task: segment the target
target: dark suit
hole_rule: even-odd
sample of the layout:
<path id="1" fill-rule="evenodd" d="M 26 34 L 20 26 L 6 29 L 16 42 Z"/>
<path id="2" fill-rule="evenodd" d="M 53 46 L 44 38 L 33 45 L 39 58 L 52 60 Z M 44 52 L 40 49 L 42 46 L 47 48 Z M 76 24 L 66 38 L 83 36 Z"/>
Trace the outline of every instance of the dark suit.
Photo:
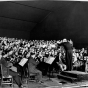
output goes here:
<path id="1" fill-rule="evenodd" d="M 36 74 L 37 76 L 37 80 L 40 81 L 42 80 L 42 72 L 36 68 L 38 64 L 31 56 L 29 59 L 28 65 L 29 75 L 30 77 L 30 73 Z"/>
<path id="2" fill-rule="evenodd" d="M 68 71 L 72 70 L 72 56 L 73 50 L 72 52 L 73 47 L 72 44 L 71 44 L 68 42 L 63 42 L 65 43 L 61 43 L 61 44 L 64 48 L 66 52 L 66 59 L 65 57 L 66 61 L 67 70 L 70 70 Z"/>
<path id="3" fill-rule="evenodd" d="M 20 87 L 22 84 L 19 76 L 17 72 L 14 72 L 9 69 L 9 63 L 7 63 L 7 61 L 3 58 L 1 58 L 0 63 L 0 65 L 1 63 L 3 67 L 8 69 L 9 71 L 9 75 L 11 75 L 15 81 L 18 86 Z"/>

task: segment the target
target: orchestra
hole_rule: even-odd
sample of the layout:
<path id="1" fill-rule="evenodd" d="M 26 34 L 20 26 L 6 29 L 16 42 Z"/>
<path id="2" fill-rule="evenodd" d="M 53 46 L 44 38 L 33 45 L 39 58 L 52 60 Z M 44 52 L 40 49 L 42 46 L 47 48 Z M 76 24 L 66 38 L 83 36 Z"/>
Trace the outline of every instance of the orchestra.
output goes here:
<path id="1" fill-rule="evenodd" d="M 0 58 L 1 58 L 7 62 L 9 63 L 7 67 L 8 67 L 11 72 L 17 73 L 17 77 L 22 80 L 22 77 L 30 75 L 30 73 L 34 73 L 38 74 L 37 77 L 38 81 L 42 81 L 42 76 L 47 74 L 54 70 L 58 72 L 68 70 L 66 71 L 71 71 L 71 70 L 81 66 L 84 65 L 83 61 L 84 61 L 83 57 L 84 53 L 88 53 L 84 51 L 86 50 L 84 49 L 80 50 L 80 52 L 77 51 L 73 46 L 73 42 L 70 38 L 70 40 L 65 39 L 61 40 L 43 41 L 45 40 L 29 40 L 31 41 L 26 40 L 11 38 L 4 37 L 0 37 Z M 15 82 L 18 84 L 19 88 L 23 88 L 21 86 L 21 81 L 17 82 L 19 83 Z M 15 78 L 14 80 L 16 80 Z M 4 62 L 3 63 L 4 65 Z"/>

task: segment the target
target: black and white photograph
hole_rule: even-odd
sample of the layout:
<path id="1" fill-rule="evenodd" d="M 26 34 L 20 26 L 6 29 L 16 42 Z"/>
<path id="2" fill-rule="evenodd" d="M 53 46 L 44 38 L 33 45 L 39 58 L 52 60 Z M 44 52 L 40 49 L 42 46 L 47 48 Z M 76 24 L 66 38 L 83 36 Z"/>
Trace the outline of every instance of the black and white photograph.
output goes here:
<path id="1" fill-rule="evenodd" d="M 1 0 L 0 3 L 0 88 L 88 88 L 88 1 L 86 0 L 67 0 L 69 1 L 63 0 L 21 0 Z"/>

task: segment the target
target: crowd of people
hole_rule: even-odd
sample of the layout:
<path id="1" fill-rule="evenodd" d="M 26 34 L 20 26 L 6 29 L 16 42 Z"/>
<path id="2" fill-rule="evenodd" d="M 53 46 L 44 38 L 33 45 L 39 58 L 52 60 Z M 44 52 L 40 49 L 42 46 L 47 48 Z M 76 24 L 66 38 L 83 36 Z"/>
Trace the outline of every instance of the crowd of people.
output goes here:
<path id="1" fill-rule="evenodd" d="M 34 68 L 36 66 L 41 62 L 45 62 L 46 64 L 48 57 L 53 57 L 58 59 L 59 60 L 56 63 L 61 67 L 62 71 L 65 70 L 71 70 L 72 68 L 72 64 L 76 62 L 77 62 L 77 58 L 72 58 L 76 56 L 77 56 L 76 50 L 73 46 L 73 42 L 74 41 L 65 39 L 61 40 L 52 40 L 50 41 L 46 40 L 48 41 L 42 40 L 29 40 L 31 41 L 20 39 L 10 38 L 4 37 L 0 37 L 0 57 L 3 63 L 3 60 L 6 60 L 7 62 L 10 62 L 10 63 L 9 63 L 10 67 L 13 65 L 17 65 L 23 58 L 25 58 L 29 59 L 27 63 L 30 63 L 28 64 L 30 71 L 28 72 L 37 73 L 38 73 L 38 76 L 39 82 L 42 78 L 42 72 L 36 68 Z M 16 82 L 20 88 L 22 88 L 22 84 L 19 77 L 18 73 L 12 73 L 12 72 L 11 70 L 11 75 L 13 75 L 15 80 L 16 80 Z M 33 58 L 31 61 L 30 57 Z M 33 63 L 35 66 L 33 67 Z M 24 68 L 23 66 L 22 68 Z M 83 53 L 82 54 L 83 56 Z M 57 57 L 58 55 L 58 58 Z M 11 64 L 10 64 L 11 63 L 13 64 Z"/>
<path id="2" fill-rule="evenodd" d="M 58 54 L 56 53 L 60 51 L 60 49 L 58 49 L 58 44 L 65 41 L 65 39 L 62 41 L 63 40 L 59 41 L 52 40 L 52 41 L 37 40 L 30 41 L 26 40 L 12 38 L 0 37 L 0 52 L 2 52 L 2 55 L 6 55 L 6 54 L 10 53 L 12 54 L 8 56 L 7 59 L 8 61 L 9 59 L 14 62 L 16 59 L 16 62 L 19 62 L 23 57 L 27 58 L 25 57 L 28 56 L 29 52 L 32 53 L 36 54 L 35 55 L 35 56 L 40 57 L 45 56 L 43 55 L 48 54 L 54 56 Z M 20 59 L 17 58 L 18 56 L 19 58 Z"/>

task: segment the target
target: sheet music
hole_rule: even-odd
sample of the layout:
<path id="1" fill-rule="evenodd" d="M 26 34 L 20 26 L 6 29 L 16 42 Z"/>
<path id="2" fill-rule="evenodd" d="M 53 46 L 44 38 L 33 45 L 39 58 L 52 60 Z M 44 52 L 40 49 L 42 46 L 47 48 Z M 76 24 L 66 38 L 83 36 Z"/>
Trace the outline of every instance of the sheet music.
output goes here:
<path id="1" fill-rule="evenodd" d="M 28 60 L 27 58 L 23 58 L 19 63 L 19 65 L 24 66 L 25 64 Z"/>
<path id="2" fill-rule="evenodd" d="M 55 59 L 54 57 L 49 57 L 48 59 L 47 57 L 46 63 L 51 64 L 52 64 Z"/>

